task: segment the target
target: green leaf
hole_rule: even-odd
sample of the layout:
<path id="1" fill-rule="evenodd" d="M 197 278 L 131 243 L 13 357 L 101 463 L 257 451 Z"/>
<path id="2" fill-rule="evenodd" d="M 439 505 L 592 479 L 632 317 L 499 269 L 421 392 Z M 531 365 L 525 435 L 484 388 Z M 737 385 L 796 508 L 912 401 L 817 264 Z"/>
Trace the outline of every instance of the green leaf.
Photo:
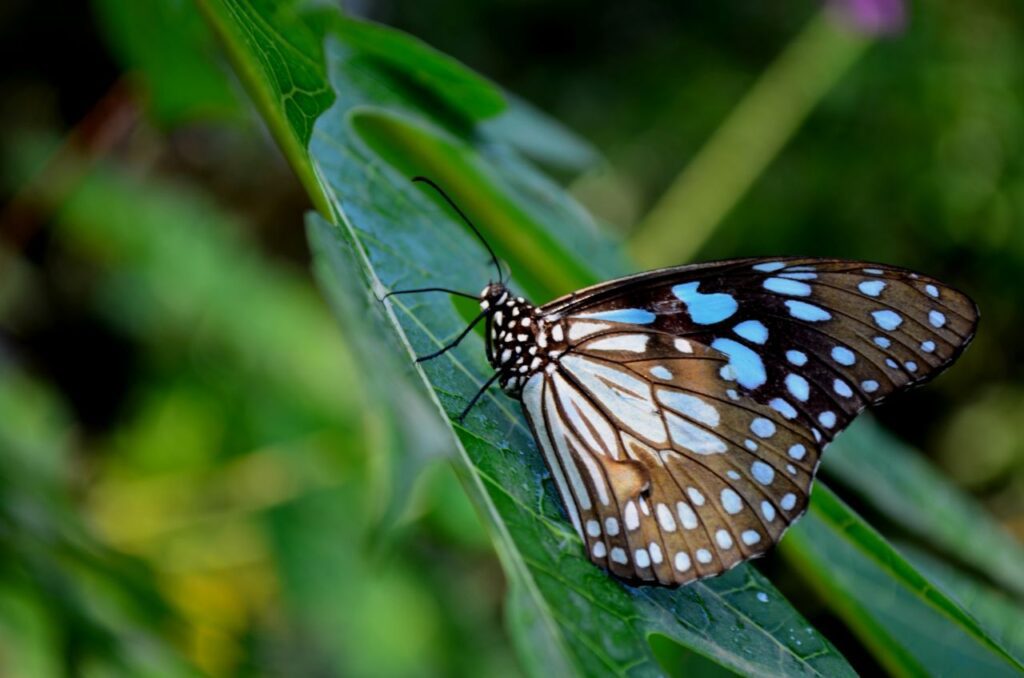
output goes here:
<path id="1" fill-rule="evenodd" d="M 322 37 L 302 18 L 296 2 L 287 0 L 196 0 L 221 40 L 269 127 L 316 207 L 325 213 L 329 209 L 312 172 L 306 148 L 315 121 L 330 105 L 333 95 L 326 81 L 322 51 Z"/>
<path id="2" fill-rule="evenodd" d="M 440 457 L 451 455 L 450 434 L 438 419 L 421 380 L 414 372 L 380 302 L 361 273 L 366 267 L 359 260 L 352 242 L 344 240 L 345 232 L 326 225 L 322 219 L 312 214 L 307 217 L 309 239 L 314 255 L 315 273 L 342 327 L 363 327 L 364 331 L 347 333 L 351 351 L 373 365 L 372 370 L 365 370 L 360 390 L 367 401 L 387 405 L 383 407 L 366 408 L 366 432 L 374 451 L 369 457 L 376 485 L 370 496 L 376 498 L 376 508 L 384 526 L 395 523 L 417 478 L 428 463 Z"/>
<path id="3" fill-rule="evenodd" d="M 808 513 L 787 535 L 781 546 L 789 561 L 802 572 L 803 578 L 823 596 L 890 672 L 896 675 L 966 675 L 1017 676 L 1024 668 L 990 637 L 978 622 L 903 559 L 885 540 L 833 494 L 818 484 Z"/>
<path id="4" fill-rule="evenodd" d="M 1002 592 L 983 583 L 925 551 L 908 545 L 900 545 L 900 550 L 910 562 L 956 600 L 982 624 L 990 634 L 1012 653 L 1019 661 L 1024 659 L 1024 606 Z"/>
<path id="5" fill-rule="evenodd" d="M 494 273 L 482 248 L 436 197 L 407 182 L 413 174 L 427 174 L 446 186 L 512 265 L 522 288 L 541 298 L 630 270 L 612 243 L 558 186 L 535 171 L 500 133 L 496 135 L 436 92 L 424 92 L 424 83 L 332 32 L 324 49 L 334 104 L 316 122 L 306 158 L 334 225 L 314 216 L 308 223 L 323 281 L 333 299 L 357 298 L 360 304 L 388 289 L 442 285 L 475 292 Z M 723 666 L 745 674 L 852 673 L 851 669 L 825 638 L 807 624 L 753 567 L 746 564 L 719 578 L 675 590 L 625 586 L 597 569 L 582 555 L 579 540 L 564 519 L 550 481 L 516 404 L 492 391 L 462 425 L 453 425 L 456 467 L 490 530 L 509 582 L 509 624 L 526 667 L 535 673 L 661 673 L 648 637 L 658 633 Z M 952 652 L 954 664 L 977 661 L 998 671 L 1016 666 L 957 605 L 933 588 L 819 483 L 812 516 L 791 531 L 792 551 L 803 545 L 797 564 L 822 579 L 834 571 L 837 582 L 870 575 L 872 606 L 852 621 L 888 630 L 884 600 L 898 596 L 919 615 L 915 622 L 936 625 L 950 640 L 925 658 L 930 666 Z M 363 357 L 371 373 L 378 360 L 395 364 L 445 345 L 465 325 L 467 309 L 441 295 L 392 297 L 385 315 L 403 339 L 398 346 L 378 335 L 380 320 L 348 322 L 350 333 L 368 332 L 376 352 Z M 457 349 L 423 366 L 428 400 L 450 416 L 460 411 L 489 373 L 479 336 L 472 335 Z M 823 542 L 864 556 L 869 568 L 859 559 L 829 561 L 830 571 L 813 568 L 821 554 L 805 547 L 813 531 Z M 898 638 L 873 648 L 900 673 L 914 673 L 920 659 L 903 650 Z M 231 49 L 258 80 L 263 47 L 240 42 Z M 234 28 L 223 33 L 248 34 L 249 28 Z M 278 32 L 288 33 L 287 23 L 277 22 Z M 839 607 L 846 599 L 829 596 Z M 398 380 L 393 391 L 407 388 Z"/>
<path id="6" fill-rule="evenodd" d="M 492 395 L 471 418 L 466 428 L 459 427 L 458 463 L 474 499 L 487 520 L 509 580 L 509 622 L 524 662 L 537 674 L 556 672 L 560 675 L 628 672 L 655 673 L 659 671 L 646 635 L 658 632 L 745 674 L 773 675 L 803 673 L 842 675 L 851 671 L 827 641 L 804 621 L 754 568 L 743 566 L 718 579 L 677 590 L 626 587 L 607 576 L 584 559 L 578 539 L 561 514 L 542 463 L 514 405 Z M 449 411 L 456 411 L 483 377 L 480 342 L 474 339 L 474 348 L 427 367 L 438 398 L 449 403 Z M 456 310 L 446 301 L 393 305 L 407 332 L 456 327 L 461 321 Z M 309 224 L 317 252 L 344 250 L 348 245 L 337 228 L 314 216 Z M 442 233 L 470 253 L 476 249 L 454 222 L 440 218 L 437 227 L 423 234 Z M 380 199 L 386 202 L 410 190 L 403 187 L 394 192 L 380 190 Z M 366 295 L 365 288 L 353 287 L 331 292 L 336 294 Z M 396 252 L 396 262 L 408 267 L 420 266 Z M 425 211 L 431 203 L 413 194 Z M 342 258 L 317 263 L 328 268 Z M 375 246 L 370 252 L 383 255 Z M 381 225 L 379 219 L 366 225 Z"/>
<path id="7" fill-rule="evenodd" d="M 918 453 L 888 434 L 869 419 L 864 418 L 837 440 L 825 458 L 824 470 L 855 491 L 886 517 L 944 550 L 949 556 L 976 568 L 1019 596 L 1024 597 L 1024 548 L 983 509 L 940 474 Z"/>
<path id="8" fill-rule="evenodd" d="M 512 146 L 529 158 L 547 167 L 572 173 L 580 173 L 598 164 L 601 159 L 597 150 L 556 121 L 534 107 L 530 103 L 512 95 L 506 95 L 509 100 L 509 108 L 501 115 L 482 124 L 487 135 Z"/>
<path id="9" fill-rule="evenodd" d="M 660 673 L 647 636 L 660 633 L 721 664 L 746 674 L 849 673 L 850 669 L 830 644 L 807 624 L 754 568 L 743 566 L 723 577 L 677 590 L 626 587 L 597 569 L 584 557 L 578 538 L 564 519 L 549 478 L 516 404 L 492 391 L 457 431 L 458 469 L 488 525 L 509 580 L 509 623 L 525 664 L 535 673 Z M 314 216 L 309 220 L 314 248 L 319 254 L 354 249 L 361 265 L 362 285 L 339 269 L 332 279 L 345 287 L 328 291 L 332 298 L 365 298 L 371 290 L 442 284 L 472 290 L 493 273 L 478 243 L 434 198 L 409 182 L 405 164 L 399 172 L 385 158 L 412 164 L 429 154 L 433 169 L 462 178 L 461 185 L 486 187 L 500 205 L 512 205 L 530 226 L 545 229 L 549 260 L 564 262 L 559 276 L 537 275 L 537 286 L 547 289 L 599 276 L 599 267 L 613 268 L 613 248 L 557 188 L 516 158 L 512 150 L 486 139 L 487 158 L 466 141 L 449 135 L 425 112 L 416 110 L 400 84 L 377 73 L 374 65 L 346 46 L 328 42 L 330 73 L 338 99 L 317 125 L 310 145 L 315 166 L 344 227 L 337 228 Z M 436 349 L 466 324 L 459 308 L 443 295 L 393 297 L 388 312 L 418 354 Z M 473 335 L 457 350 L 423 366 L 432 387 L 431 400 L 456 414 L 488 375 L 480 339 Z M 375 361 L 408 360 L 410 346 L 391 359 L 388 343 L 377 342 Z M 344 269 L 346 256 L 319 257 L 318 268 Z M 591 259 L 572 259 L 571 243 L 588 243 Z M 505 249 L 516 252 L 516 241 L 505 240 Z"/>
<path id="10" fill-rule="evenodd" d="M 364 57 L 377 63 L 385 77 L 400 77 L 426 99 L 421 105 L 436 103 L 438 108 L 455 112 L 452 124 L 494 116 L 506 106 L 500 92 L 483 78 L 421 42 L 389 28 L 347 18 L 334 11 L 297 0 L 197 0 L 222 41 L 268 124 L 317 208 L 325 215 L 330 212 L 319 185 L 314 179 L 306 149 L 314 122 L 331 103 L 334 95 L 326 79 L 322 47 L 324 35 L 329 32 L 342 37 Z"/>
<path id="11" fill-rule="evenodd" d="M 327 11 L 320 15 L 333 34 L 361 53 L 378 61 L 378 67 L 407 78 L 420 87 L 423 94 L 440 98 L 445 106 L 471 120 L 481 120 L 495 116 L 506 108 L 506 103 L 500 91 L 482 77 L 463 67 L 456 61 L 413 37 L 385 26 L 352 19 Z"/>

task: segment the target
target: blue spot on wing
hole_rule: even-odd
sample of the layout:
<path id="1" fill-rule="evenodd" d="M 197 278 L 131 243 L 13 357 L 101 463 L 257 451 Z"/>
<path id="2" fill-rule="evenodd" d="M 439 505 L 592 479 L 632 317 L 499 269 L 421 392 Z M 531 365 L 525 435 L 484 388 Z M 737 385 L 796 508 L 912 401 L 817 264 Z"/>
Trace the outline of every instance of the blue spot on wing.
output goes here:
<path id="1" fill-rule="evenodd" d="M 637 308 L 629 308 L 583 314 L 580 314 L 574 317 L 596 320 L 635 324 L 650 324 L 655 320 L 656 315 L 649 311 Z"/>
<path id="2" fill-rule="evenodd" d="M 812 304 L 795 300 L 788 300 L 784 303 L 788 309 L 791 316 L 798 319 L 810 322 L 815 322 L 829 320 L 832 316 L 828 311 Z"/>
<path id="3" fill-rule="evenodd" d="M 832 358 L 839 364 L 847 366 L 852 366 L 856 360 L 855 354 L 848 348 L 841 346 L 832 347 L 831 354 Z"/>
<path id="4" fill-rule="evenodd" d="M 721 293 L 704 294 L 698 291 L 699 282 L 692 282 L 673 286 L 672 291 L 674 295 L 686 304 L 688 313 L 693 321 L 698 324 L 713 324 L 726 319 L 733 315 L 738 310 L 738 304 L 732 295 Z"/>
<path id="5" fill-rule="evenodd" d="M 785 267 L 785 263 L 778 261 L 774 261 L 772 262 L 765 262 L 752 266 L 753 269 L 764 272 L 773 272 Z"/>
<path id="6" fill-rule="evenodd" d="M 733 328 L 735 333 L 745 339 L 757 344 L 764 344 L 768 338 L 768 330 L 764 324 L 756 320 L 749 320 L 740 323 Z"/>
<path id="7" fill-rule="evenodd" d="M 809 296 L 812 291 L 811 287 L 807 284 L 799 281 L 776 277 L 772 277 L 764 281 L 763 286 L 767 290 L 780 294 L 794 296 Z"/>
<path id="8" fill-rule="evenodd" d="M 876 323 L 880 328 L 891 331 L 896 329 L 903 321 L 902 317 L 897 313 L 888 309 L 871 312 Z"/>
<path id="9" fill-rule="evenodd" d="M 768 380 L 763 360 L 754 350 L 732 339 L 718 338 L 712 342 L 711 347 L 729 357 L 729 365 L 735 374 L 737 382 L 742 386 L 749 389 L 754 389 L 764 384 Z"/>
<path id="10" fill-rule="evenodd" d="M 792 405 L 782 398 L 774 398 L 769 403 L 770 407 L 781 414 L 788 419 L 795 419 L 799 413 L 792 406 Z"/>
<path id="11" fill-rule="evenodd" d="M 864 281 L 858 284 L 858 289 L 864 294 L 873 297 L 877 297 L 886 288 L 886 282 L 881 280 L 872 280 L 868 281 Z"/>
<path id="12" fill-rule="evenodd" d="M 791 373 L 786 376 L 784 381 L 787 388 L 794 397 L 803 402 L 808 400 L 810 392 L 809 384 L 805 378 L 795 373 Z"/>

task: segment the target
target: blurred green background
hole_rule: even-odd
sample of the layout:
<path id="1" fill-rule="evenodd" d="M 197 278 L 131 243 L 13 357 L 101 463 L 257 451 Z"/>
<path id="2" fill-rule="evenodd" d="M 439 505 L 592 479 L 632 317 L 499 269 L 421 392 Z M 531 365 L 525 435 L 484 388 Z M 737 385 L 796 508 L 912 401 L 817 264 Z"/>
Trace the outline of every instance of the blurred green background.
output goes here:
<path id="1" fill-rule="evenodd" d="M 0 675 L 518 675 L 521 670 L 503 627 L 504 580 L 489 539 L 448 464 L 435 464 L 421 476 L 396 525 L 381 536 L 374 479 L 384 438 L 346 341 L 311 277 L 302 215 L 312 206 L 195 6 L 185 1 L 9 2 L 0 10 L 2 42 L 0 272 Z M 1024 538 L 1024 89 L 1024 10 L 1014 2 L 837 3 L 828 21 L 847 22 L 858 37 L 842 43 L 813 34 L 820 5 L 812 2 L 630 3 L 355 0 L 345 10 L 402 29 L 468 65 L 590 140 L 605 158 L 580 176 L 551 161 L 549 169 L 646 264 L 785 252 L 873 259 L 919 269 L 970 292 L 982 308 L 981 334 L 957 366 L 932 385 L 887 404 L 876 416 L 894 434 L 917 448 L 1019 539 Z M 878 668 L 870 652 L 773 556 L 757 564 L 860 671 Z M 695 224 L 685 243 L 666 238 L 660 219 Z"/>

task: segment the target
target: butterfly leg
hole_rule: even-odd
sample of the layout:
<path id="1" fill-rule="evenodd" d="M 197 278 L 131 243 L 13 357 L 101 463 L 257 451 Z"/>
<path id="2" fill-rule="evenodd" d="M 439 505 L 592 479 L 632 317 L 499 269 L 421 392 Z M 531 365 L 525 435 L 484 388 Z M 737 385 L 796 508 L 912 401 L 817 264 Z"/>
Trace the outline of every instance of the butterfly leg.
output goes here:
<path id="1" fill-rule="evenodd" d="M 477 392 L 466 407 L 457 418 L 458 423 L 462 423 L 464 419 L 482 396 L 499 377 L 500 373 L 496 372 Z"/>
<path id="2" fill-rule="evenodd" d="M 432 353 L 422 356 L 416 357 L 416 362 L 419 363 L 427 361 L 440 356 L 459 344 L 479 322 L 482 319 L 487 315 L 487 311 L 481 311 L 471 322 L 455 339 L 440 349 Z"/>

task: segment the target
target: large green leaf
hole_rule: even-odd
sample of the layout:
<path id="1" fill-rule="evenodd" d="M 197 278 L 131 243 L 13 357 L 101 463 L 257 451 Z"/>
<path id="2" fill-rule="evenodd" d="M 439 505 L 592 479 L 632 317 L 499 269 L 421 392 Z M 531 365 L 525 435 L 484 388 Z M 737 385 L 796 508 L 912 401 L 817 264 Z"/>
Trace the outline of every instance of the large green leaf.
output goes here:
<path id="1" fill-rule="evenodd" d="M 516 404 L 492 392 L 457 431 L 461 474 L 490 528 L 510 582 L 509 621 L 525 664 L 537 674 L 560 667 L 560 673 L 659 672 L 647 635 L 662 634 L 730 668 L 748 674 L 845 673 L 850 670 L 833 648 L 801 618 L 755 569 L 742 566 L 725 577 L 676 591 L 626 587 L 600 572 L 582 555 L 578 539 L 562 516 L 555 493 Z M 468 190 L 494 196 L 496 205 L 516 205 L 513 218 L 491 206 L 496 218 L 520 220 L 528 229 L 547 228 L 548 260 L 570 262 L 559 275 L 535 274 L 537 288 L 582 284 L 617 265 L 613 248 L 555 187 L 493 139 L 481 140 L 486 153 L 443 130 L 436 120 L 412 106 L 401 82 L 382 76 L 365 56 L 345 45 L 328 42 L 329 70 L 338 99 L 315 127 L 310 155 L 345 228 L 338 229 L 315 217 L 310 225 L 320 267 L 345 268 L 343 252 L 354 248 L 364 275 L 363 283 L 329 291 L 333 298 L 363 297 L 394 287 L 445 285 L 472 290 L 492 274 L 488 260 L 460 223 L 407 179 L 412 172 L 451 177 Z M 389 305 L 392 318 L 419 354 L 434 350 L 465 324 L 460 309 L 444 296 L 395 297 Z M 424 366 L 434 392 L 429 395 L 453 415 L 488 376 L 479 338 L 472 336 L 462 348 Z M 571 242 L 585 245 L 592 255 L 588 260 L 569 255 Z M 387 345 L 378 341 L 373 363 L 389 362 Z M 518 253 L 515 240 L 497 240 L 503 252 Z M 469 212 L 479 219 L 481 210 L 470 200 Z M 480 219 L 493 233 L 494 219 Z M 332 280 L 342 282 L 346 276 L 339 270 Z"/>
<path id="2" fill-rule="evenodd" d="M 741 567 L 721 578 L 674 591 L 623 586 L 594 568 L 583 555 L 577 538 L 552 497 L 556 495 L 515 405 L 497 395 L 485 400 L 464 427 L 458 427 L 458 463 L 467 486 L 487 521 L 510 582 L 509 621 L 522 657 L 533 673 L 554 672 L 559 675 L 659 671 L 646 636 L 653 632 L 661 633 L 735 670 L 749 674 L 774 675 L 800 673 L 844 674 L 850 671 L 831 646 L 801 618 L 754 568 Z M 437 398 L 455 413 L 485 376 L 479 339 L 472 337 L 473 347 L 426 366 Z M 393 306 L 397 321 L 424 346 L 437 347 L 437 333 L 458 327 L 462 319 L 449 301 L 418 301 L 414 304 L 398 303 Z M 341 230 L 313 216 L 310 230 L 320 266 L 331 267 L 345 260 L 335 254 L 352 246 Z M 480 252 L 457 225 L 440 215 L 433 228 L 422 230 L 421 238 L 443 237 L 452 255 L 472 258 Z M 413 202 L 419 211 L 428 212 L 433 204 L 404 186 L 388 183 L 378 195 L 383 204 Z M 385 228 L 400 241 L 416 233 L 416 219 L 406 226 L 377 219 L 360 222 L 373 229 Z M 391 256 L 393 265 L 416 270 L 421 264 L 395 249 L 369 247 L 376 257 Z M 370 286 L 335 289 L 333 293 L 367 297 Z M 388 360 L 386 345 L 379 346 L 377 360 Z M 359 244 L 369 246 L 375 240 L 365 231 Z M 427 271 L 423 283 L 438 281 Z M 344 280 L 347 273 L 339 271 L 334 280 Z M 424 341 L 423 334 L 433 334 L 434 341 Z"/>
<path id="3" fill-rule="evenodd" d="M 1024 597 L 1024 548 L 983 509 L 940 474 L 916 452 L 866 418 L 861 420 L 830 449 L 824 465 L 825 471 L 853 489 L 885 516 L 944 550 L 951 557 L 976 568 L 1019 596 Z"/>
<path id="4" fill-rule="evenodd" d="M 427 463 L 451 454 L 450 435 L 437 417 L 421 381 L 411 367 L 376 295 L 368 294 L 360 272 L 363 267 L 350 240 L 340 246 L 334 239 L 346 236 L 343 231 L 330 230 L 330 240 L 324 241 L 324 230 L 311 225 L 308 236 L 315 253 L 315 273 L 342 327 L 362 327 L 364 331 L 348 332 L 349 343 L 356 354 L 372 361 L 373 369 L 364 371 L 361 395 L 372 403 L 386 403 L 387 407 L 367 408 L 367 433 L 374 450 L 369 458 L 376 486 L 370 496 L 377 497 L 377 508 L 386 523 L 393 523 L 405 505 L 414 483 Z M 311 224 L 325 223 L 310 216 Z"/>
<path id="5" fill-rule="evenodd" d="M 819 484 L 808 513 L 782 543 L 782 548 L 810 585 L 816 588 L 894 675 L 965 675 L 1018 676 L 1024 668 L 994 641 L 978 622 L 914 568 L 876 532 L 832 493 L 822 492 Z"/>
<path id="6" fill-rule="evenodd" d="M 320 34 L 300 19 L 296 2 L 272 0 L 196 0 L 210 23 L 227 47 L 228 52 L 283 151 L 318 209 L 325 212 L 329 209 L 317 183 L 313 177 L 306 148 L 315 120 L 331 103 L 333 96 L 325 77 Z"/>
<path id="7" fill-rule="evenodd" d="M 964 608 L 973 615 L 985 629 L 1019 660 L 1024 660 L 1024 605 L 1012 599 L 1004 593 L 987 585 L 923 550 L 907 545 L 899 545 L 900 552 L 932 581 L 938 584 L 953 598 L 962 604 Z"/>
<path id="8" fill-rule="evenodd" d="M 542 297 L 628 270 L 616 248 L 556 185 L 533 170 L 502 137 L 491 134 L 472 110 L 451 104 L 440 92 L 424 92 L 424 82 L 330 30 L 324 67 L 335 102 L 315 123 L 305 162 L 334 224 L 311 217 L 310 233 L 329 295 L 336 299 L 353 298 L 367 310 L 384 289 L 440 284 L 473 292 L 494 274 L 482 249 L 436 199 L 407 182 L 412 174 L 428 174 L 451 189 L 512 265 L 524 289 Z M 675 590 L 625 586 L 597 570 L 582 555 L 578 539 L 563 518 L 549 480 L 515 403 L 492 392 L 455 432 L 456 465 L 490 530 L 509 580 L 509 621 L 525 665 L 534 672 L 660 673 L 647 637 L 659 633 L 722 665 L 746 674 L 850 673 L 851 669 L 826 640 L 806 623 L 753 567 L 743 566 L 720 578 Z M 961 663 L 975 659 L 999 672 L 1016 666 L 955 603 L 933 589 L 905 561 L 894 567 L 889 546 L 869 529 L 847 529 L 860 520 L 820 484 L 814 497 L 828 512 L 793 530 L 795 545 L 816 529 L 826 542 L 888 565 L 872 573 L 872 598 L 903 594 L 924 622 L 941 622 L 952 641 L 931 651 L 930 662 L 952 652 Z M 398 365 L 411 354 L 432 351 L 457 334 L 470 310 L 441 296 L 394 297 L 381 312 L 399 333 L 403 344 L 382 341 L 364 358 L 371 376 L 379 359 Z M 460 348 L 423 367 L 430 388 L 422 394 L 449 415 L 457 413 L 488 374 L 479 337 L 471 336 Z M 263 39 L 246 26 L 221 31 L 255 92 L 272 92 L 273 71 L 260 76 L 261 63 L 287 39 L 292 26 L 279 20 L 270 24 L 278 34 Z M 920 665 L 902 649 L 892 668 L 912 674 Z M 838 561 L 836 578 L 854 578 L 859 563 Z M 381 319 L 370 316 L 370 323 L 348 322 L 349 332 L 374 331 Z M 877 626 L 887 609 L 869 604 L 863 615 Z M 252 8 L 220 18 L 247 21 Z M 213 7 L 234 5 L 228 0 L 204 0 Z"/>

